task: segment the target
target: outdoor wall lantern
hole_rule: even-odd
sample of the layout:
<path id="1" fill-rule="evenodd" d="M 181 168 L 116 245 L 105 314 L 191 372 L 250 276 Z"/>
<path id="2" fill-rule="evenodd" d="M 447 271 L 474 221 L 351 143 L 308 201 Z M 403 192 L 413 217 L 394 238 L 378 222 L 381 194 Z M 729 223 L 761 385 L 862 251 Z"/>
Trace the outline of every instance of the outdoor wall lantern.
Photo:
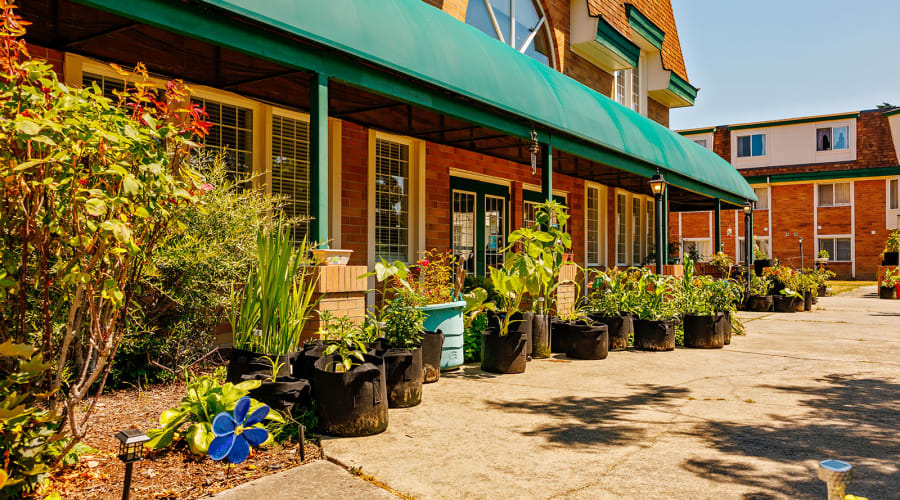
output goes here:
<path id="1" fill-rule="evenodd" d="M 743 210 L 746 216 L 749 216 L 751 212 L 753 207 L 752 202 L 748 201 L 743 205 Z"/>
<path id="2" fill-rule="evenodd" d="M 663 218 L 663 196 L 665 193 L 667 183 L 661 173 L 657 169 L 657 173 L 650 179 L 649 183 L 653 194 L 655 198 L 655 211 L 656 231 L 656 274 L 661 275 L 664 271 L 664 266 L 666 257 L 664 235 L 665 228 Z"/>
<path id="3" fill-rule="evenodd" d="M 539 144 L 536 130 L 533 129 L 531 133 L 530 158 L 531 159 L 532 175 L 535 175 L 537 170 L 537 158 L 540 152 L 540 146 Z"/>
<path id="4" fill-rule="evenodd" d="M 122 498 L 125 500 L 129 499 L 133 467 L 133 463 L 143 459 L 144 447 L 144 443 L 149 440 L 148 436 L 138 429 L 131 428 L 118 432 L 115 436 L 120 442 L 118 457 L 125 463 L 125 474 Z"/>

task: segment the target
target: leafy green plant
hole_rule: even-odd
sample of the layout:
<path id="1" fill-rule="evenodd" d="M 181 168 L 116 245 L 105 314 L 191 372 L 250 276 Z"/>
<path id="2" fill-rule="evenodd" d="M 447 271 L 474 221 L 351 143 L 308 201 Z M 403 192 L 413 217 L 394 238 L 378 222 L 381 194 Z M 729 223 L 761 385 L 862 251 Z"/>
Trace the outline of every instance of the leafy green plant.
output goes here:
<path id="1" fill-rule="evenodd" d="M 424 331 L 425 312 L 420 309 L 421 300 L 413 291 L 404 289 L 396 289 L 393 297 L 387 300 L 380 319 L 383 324 L 382 332 L 384 337 L 393 348 L 413 348 L 420 345 Z"/>
<path id="2" fill-rule="evenodd" d="M 42 408 L 42 400 L 46 395 L 38 395 L 34 389 L 34 384 L 51 370 L 52 363 L 44 361 L 42 353 L 32 345 L 14 343 L 9 339 L 0 344 L 0 366 L 3 370 L 3 377 L 0 382 L 0 475 L 6 478 L 6 485 L 1 487 L 0 497 L 13 498 L 33 492 L 38 485 L 45 483 L 51 471 L 51 465 L 63 450 L 53 447 L 64 439 L 60 424 L 60 416 L 54 411 Z"/>
<path id="3" fill-rule="evenodd" d="M 499 300 L 496 306 L 496 311 L 500 313 L 499 336 L 506 336 L 513 321 L 513 317 L 520 309 L 528 289 L 528 278 L 519 275 L 512 261 L 515 257 L 515 252 L 509 251 L 506 254 L 506 260 L 504 266 L 500 268 L 490 267 L 490 274 L 493 285 L 499 296 Z"/>
<path id="4" fill-rule="evenodd" d="M 269 380 L 272 382 L 277 382 L 277 375 L 279 371 L 286 364 L 279 361 L 278 355 L 274 357 L 266 355 L 262 358 L 269 364 L 271 372 L 271 376 Z"/>
<path id="5" fill-rule="evenodd" d="M 793 289 L 789 288 L 784 288 L 779 292 L 782 296 L 792 298 L 803 299 L 803 295 L 797 291 Z"/>
<path id="6" fill-rule="evenodd" d="M 273 227 L 259 229 L 257 240 L 258 261 L 242 294 L 233 293 L 230 320 L 234 337 L 233 344 L 236 348 L 272 355 L 283 355 L 297 350 L 305 326 L 318 299 L 313 298 L 317 280 L 314 261 L 308 259 L 309 251 L 314 245 L 305 240 L 295 247 L 289 232 L 284 225 L 278 224 Z"/>
<path id="7" fill-rule="evenodd" d="M 757 296 L 765 296 L 769 295 L 773 287 L 772 281 L 768 278 L 764 276 L 756 276 L 751 270 L 750 294 Z"/>
<path id="8" fill-rule="evenodd" d="M 634 278 L 635 274 L 641 272 L 636 269 L 630 272 L 621 271 L 616 269 L 597 273 L 587 307 L 590 312 L 609 317 L 635 313 L 638 295 L 637 282 Z"/>
<path id="9" fill-rule="evenodd" d="M 754 259 L 757 260 L 766 260 L 769 258 L 767 253 L 761 250 L 758 245 L 754 244 Z"/>
<path id="10" fill-rule="evenodd" d="M 157 450 L 165 448 L 182 439 L 186 441 L 191 453 L 204 456 L 215 436 L 212 431 L 212 422 L 216 415 L 224 411 L 233 411 L 236 404 L 241 398 L 248 395 L 249 391 L 260 386 L 262 382 L 258 380 L 245 381 L 238 384 L 227 383 L 223 385 L 210 376 L 200 376 L 188 380 L 186 394 L 177 407 L 166 410 L 160 415 L 158 428 L 152 429 L 146 434 L 151 438 L 145 445 L 150 449 Z M 275 423 L 283 424 L 286 422 L 282 414 L 274 410 L 270 410 L 264 424 Z M 262 404 L 255 400 L 251 400 L 250 414 Z M 182 430 L 185 425 L 189 426 L 186 430 Z"/>
<path id="11" fill-rule="evenodd" d="M 482 334 L 484 330 L 488 325 L 487 314 L 481 313 L 475 316 L 466 326 L 464 333 L 464 358 L 466 363 L 475 362 L 480 361 Z"/>
<path id="12" fill-rule="evenodd" d="M 702 275 L 696 275 L 694 260 L 687 256 L 684 261 L 684 273 L 681 281 L 680 294 L 680 309 L 682 314 L 703 316 L 716 314 L 712 302 L 712 288 L 714 279 L 710 276 Z"/>
<path id="13" fill-rule="evenodd" d="M 883 252 L 896 252 L 900 251 L 900 229 L 894 229 L 889 235 L 886 241 L 885 246 Z"/>
<path id="14" fill-rule="evenodd" d="M 342 329 L 337 333 L 337 337 L 330 337 L 330 342 L 323 354 L 327 356 L 333 355 L 336 358 L 326 366 L 326 369 L 333 368 L 338 372 L 349 372 L 355 366 L 366 361 L 363 354 L 367 351 L 364 341 L 357 335 L 357 330 L 347 329 Z"/>
<path id="15" fill-rule="evenodd" d="M 881 284 L 882 287 L 894 287 L 900 283 L 900 267 L 896 267 L 887 271 L 886 271 L 882 279 Z"/>
<path id="16" fill-rule="evenodd" d="M 671 276 L 653 274 L 648 269 L 642 269 L 638 280 L 637 287 L 640 293 L 637 297 L 636 314 L 639 319 L 661 321 L 671 320 L 677 316 L 679 300 L 679 289 L 675 278 Z"/>
<path id="17" fill-rule="evenodd" d="M 520 271 L 529 277 L 529 293 L 536 300 L 532 303 L 536 313 L 543 314 L 552 309 L 556 298 L 555 292 L 562 283 L 559 279 L 560 272 L 572 247 L 571 235 L 565 229 L 568 218 L 567 207 L 555 201 L 551 200 L 537 205 L 535 213 L 535 224 L 530 228 L 524 228 L 512 232 L 509 237 L 510 248 L 517 245 L 521 247 L 516 263 L 521 267 Z"/>
<path id="18" fill-rule="evenodd" d="M 818 259 L 826 260 L 830 258 L 830 255 L 828 251 L 824 249 L 822 249 L 818 251 L 817 256 Z"/>

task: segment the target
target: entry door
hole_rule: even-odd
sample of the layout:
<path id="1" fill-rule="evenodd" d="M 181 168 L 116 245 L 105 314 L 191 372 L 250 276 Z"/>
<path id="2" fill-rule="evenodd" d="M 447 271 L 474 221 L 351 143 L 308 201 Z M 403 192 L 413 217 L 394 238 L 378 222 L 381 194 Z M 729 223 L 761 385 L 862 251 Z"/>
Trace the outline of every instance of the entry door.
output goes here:
<path id="1" fill-rule="evenodd" d="M 451 243 L 452 251 L 458 258 L 465 259 L 465 266 L 467 273 L 482 276 L 489 275 L 488 266 L 499 267 L 503 262 L 503 248 L 507 245 L 509 194 L 507 186 L 451 176 L 451 198 L 452 212 Z"/>

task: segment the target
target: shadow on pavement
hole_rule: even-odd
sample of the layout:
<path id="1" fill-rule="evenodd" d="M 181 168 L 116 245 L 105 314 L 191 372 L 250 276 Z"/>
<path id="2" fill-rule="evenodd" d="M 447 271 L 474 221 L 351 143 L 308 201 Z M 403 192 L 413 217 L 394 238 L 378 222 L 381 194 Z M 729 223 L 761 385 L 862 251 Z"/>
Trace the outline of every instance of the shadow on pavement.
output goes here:
<path id="1" fill-rule="evenodd" d="M 457 370 L 451 371 L 441 372 L 441 378 L 452 378 L 472 380 L 494 379 L 503 375 L 481 370 L 478 366 L 472 366 L 464 365 Z"/>
<path id="2" fill-rule="evenodd" d="M 553 417 L 553 421 L 534 428 L 521 430 L 523 435 L 544 437 L 551 447 L 588 447 L 633 444 L 639 442 L 654 423 L 643 420 L 634 414 L 638 411 L 664 411 L 671 407 L 676 400 L 683 400 L 690 390 L 684 388 L 643 384 L 631 387 L 638 392 L 624 396 L 598 397 L 560 397 L 547 400 L 485 401 L 490 408 L 507 412 L 537 414 Z"/>
<path id="3" fill-rule="evenodd" d="M 813 469 L 800 476 L 785 472 L 775 476 L 760 471 L 742 460 L 742 456 L 762 458 L 789 465 L 808 460 L 818 461 L 831 458 L 849 461 L 854 467 L 854 479 L 848 488 L 848 493 L 871 498 L 887 498 L 900 491 L 900 468 L 897 461 L 900 454 L 900 385 L 890 380 L 874 378 L 853 378 L 841 375 L 830 375 L 817 380 L 828 386 L 760 386 L 767 389 L 798 394 L 807 398 L 797 404 L 809 409 L 803 416 L 770 415 L 769 420 L 779 424 L 760 426 L 721 422 L 706 422 L 697 426 L 689 433 L 707 441 L 709 445 L 724 453 L 736 456 L 732 459 L 691 459 L 682 464 L 682 468 L 704 478 L 737 483 L 759 488 L 762 492 L 744 498 L 771 498 L 765 492 L 794 497 L 820 497 L 825 495 L 825 486 L 817 477 L 817 470 Z"/>

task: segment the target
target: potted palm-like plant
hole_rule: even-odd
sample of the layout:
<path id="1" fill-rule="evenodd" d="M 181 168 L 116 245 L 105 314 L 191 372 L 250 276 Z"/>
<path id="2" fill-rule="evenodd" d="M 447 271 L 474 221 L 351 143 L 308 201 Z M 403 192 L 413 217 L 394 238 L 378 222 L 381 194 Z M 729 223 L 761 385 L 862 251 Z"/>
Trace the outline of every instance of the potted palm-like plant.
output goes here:
<path id="1" fill-rule="evenodd" d="M 589 319 L 606 325 L 608 330 L 609 350 L 623 350 L 628 348 L 629 339 L 634 333 L 633 317 L 636 294 L 636 281 L 630 277 L 628 272 L 613 270 L 598 273 L 587 307 Z"/>
<path id="2" fill-rule="evenodd" d="M 673 277 L 654 274 L 644 268 L 641 272 L 637 285 L 639 292 L 636 310 L 637 318 L 634 323 L 634 344 L 637 349 L 655 351 L 670 351 L 675 349 L 675 321 L 677 314 L 678 295 L 679 290 Z"/>
<path id="3" fill-rule="evenodd" d="M 293 369 L 303 330 L 317 302 L 313 294 L 316 284 L 315 262 L 308 259 L 308 251 L 314 245 L 304 241 L 295 247 L 287 228 L 279 226 L 260 229 L 257 237 L 258 259 L 242 293 L 232 293 L 232 305 L 229 317 L 233 335 L 231 355 L 227 371 L 227 380 L 235 383 L 244 380 L 262 380 L 263 384 L 250 395 L 280 411 L 299 402 L 292 400 L 291 393 L 299 397 L 300 391 L 308 395 L 308 389 L 301 391 L 298 379 L 294 376 Z"/>

